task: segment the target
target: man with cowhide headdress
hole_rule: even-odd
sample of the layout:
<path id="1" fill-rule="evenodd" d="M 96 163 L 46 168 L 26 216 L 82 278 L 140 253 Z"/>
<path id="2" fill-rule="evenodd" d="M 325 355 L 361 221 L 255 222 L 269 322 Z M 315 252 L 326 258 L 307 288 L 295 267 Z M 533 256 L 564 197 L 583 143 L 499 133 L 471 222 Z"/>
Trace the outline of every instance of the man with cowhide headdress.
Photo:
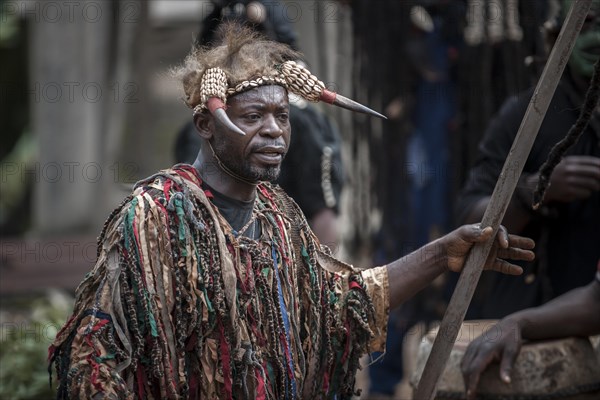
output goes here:
<path id="1" fill-rule="evenodd" d="M 459 271 L 472 244 L 490 239 L 492 228 L 481 229 L 475 225 L 464 226 L 408 256 L 383 267 L 360 270 L 333 258 L 328 248 L 319 243 L 296 204 L 280 188 L 269 183 L 276 178 L 290 141 L 288 90 L 310 101 L 323 101 L 380 117 L 376 112 L 325 89 L 323 83 L 304 68 L 291 61 L 299 56 L 286 45 L 272 42 L 238 26 L 227 26 L 222 44 L 210 49 L 194 49 L 178 71 L 195 124 L 203 142 L 194 165 L 179 164 L 139 182 L 131 195 L 110 215 L 99 238 L 97 264 L 78 289 L 74 313 L 57 335 L 49 353 L 58 375 L 58 398 L 179 399 L 273 399 L 350 398 L 354 393 L 355 376 L 361 355 L 384 348 L 388 310 L 403 302 L 446 270 Z M 487 267 L 511 274 L 519 274 L 521 269 L 497 257 L 531 259 L 532 241 L 500 231 Z"/>

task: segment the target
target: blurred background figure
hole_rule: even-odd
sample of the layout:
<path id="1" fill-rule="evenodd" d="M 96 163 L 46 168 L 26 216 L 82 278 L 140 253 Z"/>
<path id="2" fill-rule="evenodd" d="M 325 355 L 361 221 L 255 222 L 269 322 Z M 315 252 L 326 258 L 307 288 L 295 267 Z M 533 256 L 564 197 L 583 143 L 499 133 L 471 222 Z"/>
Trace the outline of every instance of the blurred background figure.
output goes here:
<path id="1" fill-rule="evenodd" d="M 574 288 L 584 285 L 594 277 L 596 262 L 600 256 L 600 249 L 592 239 L 600 236 L 600 120 L 597 107 L 593 112 L 589 125 L 579 140 L 570 150 L 553 172 L 543 206 L 536 211 L 532 209 L 532 195 L 539 178 L 538 170 L 547 157 L 552 146 L 565 136 L 578 117 L 585 93 L 588 89 L 594 64 L 600 55 L 600 2 L 595 1 L 573 51 L 527 161 L 503 222 L 511 232 L 526 235 L 536 240 L 536 261 L 523 265 L 525 273 L 518 278 L 506 280 L 490 276 L 482 284 L 480 292 L 486 291 L 479 305 L 471 306 L 471 318 L 501 318 L 518 310 L 539 305 Z M 486 131 L 479 145 L 480 156 L 472 169 L 457 204 L 459 222 L 480 221 L 534 90 L 531 89 L 507 100 Z M 570 6 L 570 1 L 563 1 L 562 6 L 544 26 L 552 45 Z"/>
<path id="2" fill-rule="evenodd" d="M 293 95 L 290 99 L 290 124 L 293 132 L 290 149 L 285 159 L 277 182 L 300 206 L 307 218 L 311 227 L 322 243 L 336 251 L 339 243 L 339 232 L 337 219 L 344 176 L 341 154 L 341 137 L 334 122 L 307 101 Z M 293 49 L 298 49 L 296 35 L 291 24 L 281 11 L 283 6 L 277 1 L 214 1 L 215 8 L 202 22 L 200 35 L 197 41 L 200 46 L 209 46 L 219 41 L 215 34 L 221 24 L 228 21 L 236 21 L 244 24 L 274 40 L 290 45 Z M 190 119 L 178 133 L 175 146 L 175 162 L 194 163 L 201 142 L 193 123 Z"/>
<path id="3" fill-rule="evenodd" d="M 450 142 L 457 129 L 456 110 L 458 101 L 456 68 L 462 40 L 461 29 L 461 17 L 464 13 L 464 6 L 459 2 L 429 2 L 417 2 L 410 10 L 410 28 L 403 43 L 412 80 L 408 91 L 393 99 L 386 109 L 387 115 L 392 118 L 407 117 L 410 128 L 405 148 L 404 163 L 396 166 L 407 178 L 400 190 L 405 192 L 407 207 L 390 210 L 394 218 L 385 220 L 384 225 L 403 226 L 403 240 L 390 245 L 377 239 L 375 246 L 375 264 L 382 264 L 408 253 L 428 242 L 436 239 L 450 230 L 451 200 Z M 406 332 L 419 322 L 429 323 L 440 318 L 444 307 L 441 284 L 436 287 L 430 287 L 403 305 L 391 315 L 388 329 L 387 356 L 370 366 L 369 371 L 371 397 L 393 396 L 396 392 L 396 387 L 403 378 L 403 345 Z"/>
<path id="4" fill-rule="evenodd" d="M 298 48 L 297 39 L 297 35 L 289 19 L 284 12 L 284 8 L 280 1 L 274 0 L 210 0 L 213 5 L 213 9 L 202 21 L 200 28 L 200 33 L 197 39 L 197 43 L 202 46 L 209 46 L 213 44 L 218 40 L 215 36 L 217 30 L 220 25 L 225 22 L 232 21 L 243 23 L 248 26 L 270 38 L 286 44 L 297 50 Z"/>
<path id="5" fill-rule="evenodd" d="M 441 233 L 458 223 L 453 216 L 456 195 L 477 155 L 477 145 L 490 119 L 507 96 L 514 95 L 528 87 L 543 65 L 545 50 L 539 27 L 546 19 L 548 11 L 556 6 L 555 2 L 489 1 L 482 2 L 446 1 L 411 1 L 383 4 L 379 7 L 370 7 L 367 1 L 353 1 L 353 9 L 362 17 L 355 20 L 356 38 L 355 52 L 361 66 L 360 60 L 377 59 L 379 54 L 387 54 L 386 63 L 368 64 L 376 73 L 362 72 L 369 86 L 383 88 L 378 93 L 364 92 L 363 99 L 384 104 L 389 120 L 380 127 L 371 127 L 382 136 L 372 135 L 367 140 L 372 153 L 376 187 L 385 189 L 376 192 L 375 200 L 382 215 L 379 233 L 374 234 L 373 249 L 376 264 L 410 251 L 420 242 Z M 417 340 L 427 327 L 418 325 L 414 332 L 408 329 L 419 321 L 433 321 L 441 318 L 454 283 L 439 282 L 440 287 L 421 296 L 392 317 L 389 328 L 396 340 L 388 345 L 387 352 L 381 363 L 370 366 L 370 391 L 373 398 L 391 397 L 402 398 L 411 396 L 406 380 L 410 377 Z M 380 21 L 377 29 L 368 24 L 369 19 Z"/>

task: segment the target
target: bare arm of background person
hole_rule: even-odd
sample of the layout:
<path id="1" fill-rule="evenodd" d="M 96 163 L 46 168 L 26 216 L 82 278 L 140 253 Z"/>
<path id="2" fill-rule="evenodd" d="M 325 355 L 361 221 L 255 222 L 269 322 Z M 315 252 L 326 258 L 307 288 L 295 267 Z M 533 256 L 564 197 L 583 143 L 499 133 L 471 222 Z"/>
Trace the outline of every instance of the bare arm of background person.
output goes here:
<path id="1" fill-rule="evenodd" d="M 500 362 L 500 378 L 505 382 L 510 383 L 511 372 L 523 340 L 549 339 L 573 336 L 587 336 L 600 333 L 600 281 L 596 280 L 586 286 L 572 290 L 539 307 L 523 310 L 505 317 L 496 326 L 501 337 L 492 341 L 487 339 L 483 335 L 474 340 L 469 346 L 466 351 L 461 364 L 468 400 L 474 400 L 476 396 L 476 390 L 482 372 L 493 362 Z"/>

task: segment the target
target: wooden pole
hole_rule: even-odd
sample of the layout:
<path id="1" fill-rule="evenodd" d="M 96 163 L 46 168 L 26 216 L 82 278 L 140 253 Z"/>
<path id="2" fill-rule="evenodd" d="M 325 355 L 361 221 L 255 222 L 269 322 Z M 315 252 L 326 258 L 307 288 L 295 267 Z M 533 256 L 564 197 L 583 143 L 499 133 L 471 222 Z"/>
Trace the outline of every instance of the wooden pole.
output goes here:
<path id="1" fill-rule="evenodd" d="M 431 400 L 435 398 L 438 383 L 454 344 L 493 243 L 497 231 L 505 213 L 533 144 L 568 60 L 572 49 L 590 8 L 592 0 L 575 0 L 568 14 L 532 97 L 515 139 L 508 155 L 481 223 L 482 227 L 492 226 L 494 234 L 488 242 L 475 245 L 469 255 L 440 327 L 414 396 L 415 400 Z"/>

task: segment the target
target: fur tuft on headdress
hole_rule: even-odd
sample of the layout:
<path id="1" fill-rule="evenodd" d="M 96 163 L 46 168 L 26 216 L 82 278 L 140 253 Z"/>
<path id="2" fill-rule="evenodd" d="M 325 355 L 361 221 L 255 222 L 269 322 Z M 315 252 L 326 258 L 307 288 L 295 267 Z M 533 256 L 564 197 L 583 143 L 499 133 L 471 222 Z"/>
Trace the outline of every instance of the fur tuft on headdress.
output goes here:
<path id="1" fill-rule="evenodd" d="M 201 104 L 201 81 L 205 71 L 212 68 L 219 68 L 224 71 L 227 77 L 228 86 L 233 87 L 242 82 L 264 76 L 273 76 L 278 74 L 275 67 L 283 62 L 300 58 L 300 54 L 286 45 L 269 40 L 260 34 L 244 26 L 234 23 L 227 23 L 219 28 L 216 36 L 220 39 L 214 47 L 195 47 L 186 58 L 182 66 L 174 70 L 174 74 L 182 81 L 185 94 L 185 102 L 191 109 Z"/>
<path id="2" fill-rule="evenodd" d="M 216 47 L 206 47 L 194 48 L 181 67 L 175 70 L 175 75 L 181 79 L 185 93 L 185 103 L 197 114 L 207 110 L 226 126 L 241 135 L 246 134 L 230 121 L 225 111 L 227 97 L 259 86 L 276 84 L 284 87 L 291 92 L 313 102 L 323 101 L 336 106 L 382 118 L 384 116 L 348 98 L 326 89 L 325 84 L 304 67 L 297 64 L 294 60 L 300 58 L 300 54 L 286 45 L 269 40 L 248 28 L 235 23 L 226 23 L 217 32 L 218 41 Z"/>

